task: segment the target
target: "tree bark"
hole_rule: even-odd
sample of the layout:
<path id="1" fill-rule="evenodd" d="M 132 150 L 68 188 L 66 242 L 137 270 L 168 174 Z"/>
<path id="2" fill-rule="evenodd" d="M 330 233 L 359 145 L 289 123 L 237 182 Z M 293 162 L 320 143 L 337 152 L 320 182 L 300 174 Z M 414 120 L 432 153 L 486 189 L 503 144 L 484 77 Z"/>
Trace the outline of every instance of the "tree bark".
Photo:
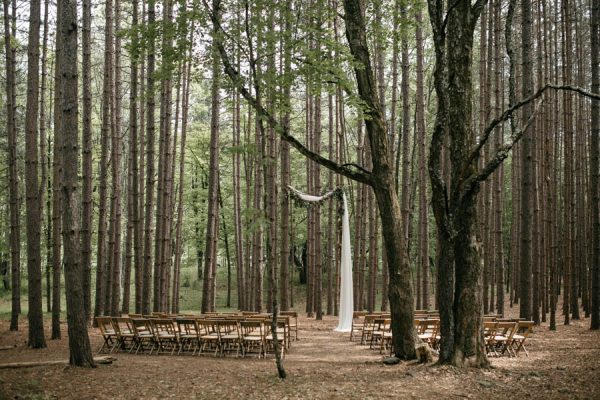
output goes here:
<path id="1" fill-rule="evenodd" d="M 149 0 L 147 7 L 147 23 L 150 28 L 147 52 L 146 113 L 147 122 L 146 123 L 146 181 L 144 235 L 144 251 L 142 291 L 142 313 L 147 314 L 151 313 L 152 279 L 152 271 L 151 267 L 152 261 L 151 242 L 153 215 L 154 217 L 154 175 L 155 171 L 154 164 L 155 130 L 155 47 L 156 33 L 154 25 L 155 23 L 155 0 Z"/>
<path id="2" fill-rule="evenodd" d="M 49 20 L 48 16 L 49 12 L 49 0 L 44 0 L 44 18 L 41 65 L 41 82 L 39 104 L 39 144 L 40 152 L 39 156 L 40 170 L 39 200 L 40 208 L 40 230 L 44 223 L 44 204 L 49 197 L 48 178 L 48 169 L 49 161 L 48 157 L 47 126 L 46 102 L 47 82 L 48 69 L 47 65 Z M 49 263 L 46 261 L 46 311 L 51 313 L 51 287 Z M 46 238 L 50 228 L 50 224 L 45 223 L 46 233 Z M 43 235 L 45 231 L 41 230 L 40 234 Z M 45 206 L 49 208 L 49 201 Z M 49 209 L 46 214 L 50 215 Z"/>
<path id="3" fill-rule="evenodd" d="M 419 155 L 419 230 L 418 234 L 419 262 L 419 267 L 422 271 L 422 300 L 421 305 L 423 309 L 429 309 L 429 254 L 428 249 L 429 245 L 428 230 L 428 204 L 427 200 L 426 141 L 425 116 L 424 81 L 423 62 L 422 14 L 419 9 L 416 16 L 417 25 L 416 30 L 417 61 L 416 72 L 417 87 L 416 92 L 416 121 Z"/>
<path id="4" fill-rule="evenodd" d="M 96 279 L 96 287 L 95 316 L 103 315 L 110 311 L 106 306 L 106 301 L 107 293 L 109 289 L 106 284 L 107 277 L 109 273 L 106 250 L 106 246 L 107 224 L 106 225 L 107 213 L 106 207 L 107 199 L 107 185 L 109 144 L 111 109 L 111 89 L 110 84 L 113 76 L 111 67 L 112 65 L 112 45 L 111 41 L 112 23 L 112 0 L 107 0 L 105 14 L 105 35 L 104 39 L 105 45 L 102 105 L 101 140 L 100 171 L 99 182 L 99 210 L 97 246 Z"/>
<path id="5" fill-rule="evenodd" d="M 213 76 L 211 90 L 211 121 L 210 144 L 209 176 L 208 189 L 208 206 L 207 223 L 205 239 L 204 268 L 204 274 L 202 300 L 201 310 L 204 312 L 214 311 L 214 289 L 216 269 L 217 242 L 216 238 L 218 230 L 219 205 L 218 203 L 219 171 L 219 110 L 220 104 L 219 93 L 220 81 L 219 56 L 216 47 L 212 48 L 212 70 Z M 215 33 L 217 31 L 213 31 L 213 42 Z"/>
<path id="6" fill-rule="evenodd" d="M 92 99 L 91 76 L 91 23 L 92 17 L 91 0 L 84 0 L 83 5 L 82 32 L 82 59 L 83 95 L 82 122 L 83 126 L 82 141 L 82 207 L 81 242 L 81 258 L 83 273 L 84 308 L 87 321 L 91 316 L 91 274 L 93 205 L 92 192 L 93 188 L 92 151 Z"/>
<path id="7" fill-rule="evenodd" d="M 533 131 L 531 127 L 528 135 L 523 136 L 521 152 L 521 181 L 520 202 L 521 206 L 520 223 L 520 242 L 519 265 L 520 280 L 519 284 L 520 294 L 520 317 L 529 320 L 532 316 L 532 248 L 534 195 L 533 148 Z M 532 43 L 531 32 L 532 22 L 531 0 L 521 0 L 521 10 L 522 14 L 521 21 L 522 43 L 522 92 L 524 97 L 529 97 L 533 92 L 533 86 Z M 529 119 L 533 111 L 533 104 L 529 103 L 523 107 L 522 120 L 523 124 Z"/>
<path id="8" fill-rule="evenodd" d="M 46 348 L 43 323 L 41 258 L 40 253 L 40 203 L 38 181 L 38 140 L 39 72 L 40 4 L 40 0 L 31 0 L 30 6 L 28 53 L 27 100 L 25 122 L 25 147 L 26 157 L 25 161 L 26 207 L 27 263 L 29 312 L 28 310 L 29 332 L 28 345 L 33 348 Z"/>
<path id="9" fill-rule="evenodd" d="M 77 111 L 78 107 L 77 86 L 78 82 L 77 69 L 77 0 L 58 0 L 62 4 L 59 31 L 64 48 L 63 59 L 60 65 L 61 84 L 62 88 L 61 111 L 61 124 L 63 140 L 63 145 L 60 150 L 63 154 L 64 166 L 61 191 L 64 199 L 62 209 L 65 275 L 65 282 L 70 360 L 71 365 L 87 367 L 95 367 L 87 330 L 87 322 L 83 305 L 83 296 L 80 231 L 80 208 L 81 196 L 79 192 L 78 177 L 79 151 Z"/>
<path id="10" fill-rule="evenodd" d="M 471 67 L 473 38 L 475 26 L 485 2 L 479 1 L 472 5 L 468 1 L 458 0 L 445 15 L 443 0 L 429 0 L 428 5 L 433 32 L 436 55 L 436 64 L 434 72 L 435 87 L 438 98 L 438 111 L 430 151 L 429 171 L 432 186 L 433 206 L 440 239 L 439 287 L 442 291 L 439 298 L 442 336 L 440 362 L 461 366 L 484 367 L 488 365 L 483 338 L 482 319 L 483 306 L 481 296 L 481 259 L 480 246 L 475 237 L 476 225 L 476 201 L 479 184 L 469 185 L 477 171 L 478 151 L 473 158 L 469 149 L 473 146 L 473 136 L 471 131 L 472 109 Z M 450 153 L 452 169 L 450 187 L 447 188 L 441 177 L 441 148 L 446 135 L 450 135 Z M 453 50 L 446 53 L 446 45 Z"/>
<path id="11" fill-rule="evenodd" d="M 13 58 L 15 54 L 14 50 L 11 45 L 13 36 L 10 27 L 11 23 L 9 11 L 9 0 L 4 0 L 3 3 L 6 71 L 6 105 L 8 157 L 9 197 L 10 231 L 9 245 L 11 257 L 11 317 L 10 330 L 14 331 L 18 330 L 18 319 L 20 311 L 20 231 L 17 159 L 16 123 L 15 116 L 16 107 L 15 100 L 15 82 L 16 78 L 15 65 Z M 15 14 L 11 18 L 16 18 Z"/>
<path id="12" fill-rule="evenodd" d="M 592 219 L 592 245 L 593 249 L 591 265 L 592 269 L 591 314 L 591 329 L 595 330 L 600 329 L 600 214 L 600 170 L 599 166 L 600 146 L 600 100 L 592 100 L 591 113 L 590 170 L 590 186 L 593 191 L 590 203 Z M 592 0 L 591 5 L 591 16 L 590 20 L 591 38 L 591 61 L 592 83 L 592 92 L 600 95 L 600 0 Z"/>

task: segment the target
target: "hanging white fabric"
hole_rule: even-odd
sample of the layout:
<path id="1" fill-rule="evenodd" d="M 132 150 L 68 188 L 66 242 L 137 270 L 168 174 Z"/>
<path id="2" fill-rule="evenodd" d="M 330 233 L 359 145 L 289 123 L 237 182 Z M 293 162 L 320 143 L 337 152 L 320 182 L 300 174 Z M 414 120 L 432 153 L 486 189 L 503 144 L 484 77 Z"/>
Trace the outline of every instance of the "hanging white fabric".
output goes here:
<path id="1" fill-rule="evenodd" d="M 342 332 L 351 332 L 353 313 L 353 294 L 352 271 L 352 262 L 350 236 L 349 218 L 347 202 L 344 192 L 342 196 L 344 210 L 342 218 L 342 239 L 340 275 L 341 275 L 340 284 L 339 315 L 339 321 L 335 331 Z M 320 202 L 332 196 L 337 190 L 331 191 L 321 196 L 314 196 L 303 193 L 290 186 L 287 187 L 300 199 L 307 202 Z"/>

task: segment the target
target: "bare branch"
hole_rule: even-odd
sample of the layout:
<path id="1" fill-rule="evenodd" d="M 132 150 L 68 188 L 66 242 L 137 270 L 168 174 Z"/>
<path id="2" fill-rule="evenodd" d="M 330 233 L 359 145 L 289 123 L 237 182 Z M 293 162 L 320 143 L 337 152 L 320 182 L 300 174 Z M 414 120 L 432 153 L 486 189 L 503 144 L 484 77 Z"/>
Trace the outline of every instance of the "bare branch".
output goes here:
<path id="1" fill-rule="evenodd" d="M 510 143 L 505 144 L 498 149 L 493 157 L 483 168 L 478 174 L 472 176 L 466 180 L 462 197 L 463 199 L 476 193 L 479 184 L 487 179 L 502 163 L 508 156 L 512 149 L 524 135 L 531 124 L 532 124 L 536 117 L 543 100 L 540 100 L 536 105 L 536 107 L 527 121 L 515 134 Z"/>
<path id="2" fill-rule="evenodd" d="M 244 80 L 238 71 L 233 66 L 222 42 L 218 35 L 215 35 L 215 44 L 221 57 L 225 72 L 244 99 L 254 108 L 260 118 L 265 121 L 279 134 L 281 138 L 289 143 L 303 155 L 323 166 L 333 171 L 349 178 L 368 185 L 372 185 L 371 174 L 363 169 L 358 171 L 353 170 L 344 165 L 340 165 L 333 161 L 309 150 L 304 145 L 291 135 L 288 128 L 280 123 L 260 103 L 249 91 L 244 85 Z M 214 29 L 220 33 L 225 32 L 215 12 L 208 7 L 206 0 L 204 0 L 205 7 L 209 13 Z M 215 9 L 219 9 L 216 5 Z"/>
<path id="3" fill-rule="evenodd" d="M 569 85 L 564 85 L 546 84 L 531 96 L 520 101 L 507 109 L 500 115 L 491 121 L 489 125 L 484 130 L 481 139 L 473 149 L 466 164 L 464 165 L 469 165 L 478 157 L 481 150 L 488 140 L 491 134 L 496 127 L 510 118 L 512 114 L 525 105 L 537 99 L 548 89 L 572 91 L 580 94 L 586 97 L 597 100 L 600 99 L 600 95 L 590 92 L 578 87 Z"/>

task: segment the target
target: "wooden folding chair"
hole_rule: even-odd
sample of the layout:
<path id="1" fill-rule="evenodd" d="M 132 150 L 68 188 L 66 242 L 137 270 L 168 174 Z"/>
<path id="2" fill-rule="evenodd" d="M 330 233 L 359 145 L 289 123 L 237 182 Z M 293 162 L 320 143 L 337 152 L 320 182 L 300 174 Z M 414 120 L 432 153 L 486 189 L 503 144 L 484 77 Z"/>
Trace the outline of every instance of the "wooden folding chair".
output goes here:
<path id="1" fill-rule="evenodd" d="M 281 311 L 280 314 L 281 316 L 285 316 L 289 317 L 289 327 L 290 333 L 291 335 L 291 330 L 292 332 L 293 330 L 295 339 L 293 340 L 298 340 L 298 313 L 295 311 Z"/>
<path id="2" fill-rule="evenodd" d="M 365 345 L 371 338 L 371 335 L 375 327 L 374 328 L 374 323 L 375 319 L 380 318 L 382 318 L 378 315 L 374 314 L 368 314 L 364 316 L 363 324 L 361 336 L 361 345 Z"/>
<path id="3" fill-rule="evenodd" d="M 199 331 L 199 339 L 200 345 L 198 353 L 200 355 L 206 349 L 214 350 L 215 357 L 219 351 L 220 353 L 221 342 L 219 330 L 217 325 L 220 320 L 210 319 L 201 319 L 197 320 L 198 327 Z"/>
<path id="4" fill-rule="evenodd" d="M 134 329 L 130 317 L 116 317 L 112 319 L 113 327 L 117 335 L 118 341 L 116 348 L 118 350 L 130 350 L 135 343 L 134 339 L 135 337 Z"/>
<path id="5" fill-rule="evenodd" d="M 488 355 L 492 354 L 498 356 L 495 348 L 496 343 L 495 341 L 496 331 L 498 323 L 495 321 L 484 321 L 484 339 L 485 343 L 486 351 Z"/>
<path id="6" fill-rule="evenodd" d="M 246 320 L 240 322 L 242 350 L 242 354 L 244 358 L 249 353 L 257 352 L 259 358 L 265 354 L 266 356 L 265 343 L 266 338 L 264 332 L 263 322 L 258 320 Z"/>
<path id="7" fill-rule="evenodd" d="M 178 355 L 183 351 L 188 351 L 193 350 L 192 355 L 195 354 L 199 347 L 199 332 L 196 320 L 192 318 L 180 318 L 176 320 L 178 331 L 179 344 Z"/>
<path id="8" fill-rule="evenodd" d="M 512 341 L 514 335 L 516 331 L 517 323 L 508 321 L 504 322 L 497 322 L 496 330 L 494 339 L 496 351 L 500 351 L 501 356 L 507 351 L 508 351 L 509 356 L 512 356 L 512 350 L 509 345 Z"/>
<path id="9" fill-rule="evenodd" d="M 108 349 L 108 353 L 112 352 L 118 343 L 118 337 L 116 332 L 112 323 L 112 317 L 96 317 L 96 322 L 103 338 L 103 342 L 102 346 L 98 349 L 98 353 L 101 353 L 105 348 Z"/>
<path id="10" fill-rule="evenodd" d="M 136 355 L 140 350 L 145 351 L 145 345 L 147 344 L 151 345 L 149 354 L 151 354 L 156 346 L 155 336 L 154 335 L 153 326 L 149 319 L 143 318 L 132 318 L 131 320 L 134 330 L 134 340 L 135 346 L 131 346 L 130 352 L 135 348 Z"/>
<path id="11" fill-rule="evenodd" d="M 525 341 L 533 331 L 534 321 L 519 321 L 517 327 L 510 345 L 514 353 L 515 358 L 521 349 L 526 352 L 525 353 L 528 358 L 528 352 L 525 346 Z"/>
<path id="12" fill-rule="evenodd" d="M 157 346 L 157 354 L 169 352 L 169 350 L 171 355 L 174 354 L 175 350 L 179 348 L 178 338 L 176 332 L 175 324 L 171 318 L 158 318 L 151 321 L 154 329 L 154 335 Z"/>
<path id="13" fill-rule="evenodd" d="M 236 351 L 236 356 L 239 356 L 241 352 L 241 339 L 237 320 L 224 319 L 217 322 L 218 329 L 220 338 L 220 353 L 223 357 L 224 353 Z"/>
<path id="14" fill-rule="evenodd" d="M 370 336 L 370 347 L 372 350 L 374 343 L 377 347 L 378 343 L 380 348 L 382 339 L 383 341 L 384 332 L 390 330 L 391 318 L 376 318 L 373 323 L 373 329 Z"/>
<path id="15" fill-rule="evenodd" d="M 364 318 L 367 313 L 363 311 L 354 311 L 353 313 L 353 317 L 351 326 L 350 341 L 353 341 L 354 337 L 358 336 L 362 337 L 362 332 L 364 324 Z"/>
<path id="16" fill-rule="evenodd" d="M 419 339 L 428 344 L 431 348 L 436 349 L 439 341 L 439 328 L 440 320 L 432 318 L 430 319 L 419 320 L 417 328 L 417 332 Z"/>

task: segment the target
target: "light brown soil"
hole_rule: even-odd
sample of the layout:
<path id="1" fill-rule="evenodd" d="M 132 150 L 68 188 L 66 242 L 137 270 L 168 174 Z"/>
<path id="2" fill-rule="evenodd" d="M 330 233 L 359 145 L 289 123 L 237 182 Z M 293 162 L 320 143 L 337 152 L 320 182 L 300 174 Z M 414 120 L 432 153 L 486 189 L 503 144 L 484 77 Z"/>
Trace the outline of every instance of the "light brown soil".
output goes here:
<path id="1" fill-rule="evenodd" d="M 147 355 L 114 354 L 117 360 L 111 365 L 101 365 L 94 369 L 84 369 L 65 366 L 53 366 L 0 370 L 0 399 L 160 399 L 164 398 L 195 399 L 377 399 L 385 398 L 416 399 L 475 398 L 515 399 L 534 398 L 553 399 L 600 398 L 600 331 L 589 332 L 589 320 L 576 321 L 570 326 L 559 325 L 557 332 L 550 332 L 545 324 L 537 328 L 528 343 L 529 357 L 521 353 L 518 358 L 492 358 L 493 368 L 486 370 L 460 369 L 404 362 L 394 366 L 384 366 L 380 353 L 348 341 L 348 335 L 333 332 L 336 321 L 328 316 L 322 322 L 300 317 L 299 341 L 294 342 L 284 362 L 289 377 L 282 382 L 277 378 L 274 360 L 240 359 L 234 357 Z M 21 320 L 21 332 L 8 332 L 8 321 L 0 321 L 0 346 L 17 345 L 14 349 L 0 351 L 0 363 L 68 359 L 67 340 L 49 341 L 47 349 L 33 350 L 26 348 L 26 320 Z M 94 350 L 101 345 L 101 337 L 96 329 L 90 333 Z"/>

